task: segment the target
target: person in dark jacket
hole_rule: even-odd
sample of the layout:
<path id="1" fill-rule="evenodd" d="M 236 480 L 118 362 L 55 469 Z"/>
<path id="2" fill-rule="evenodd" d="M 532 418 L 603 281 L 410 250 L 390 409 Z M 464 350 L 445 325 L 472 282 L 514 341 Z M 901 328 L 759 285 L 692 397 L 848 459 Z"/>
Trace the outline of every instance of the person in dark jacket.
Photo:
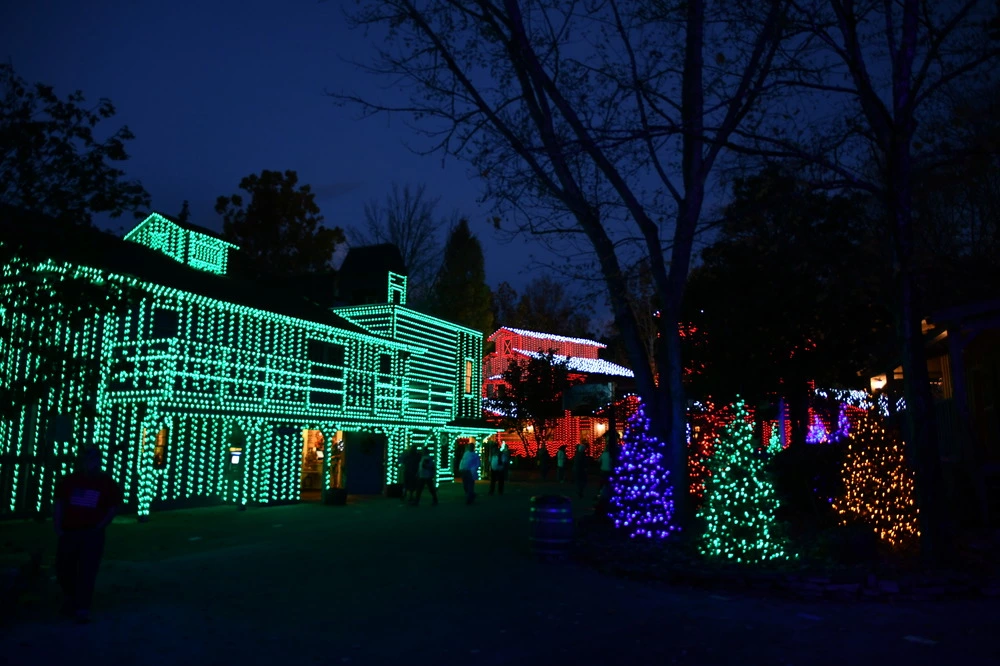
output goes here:
<path id="1" fill-rule="evenodd" d="M 509 464 L 509 450 L 505 444 L 501 443 L 494 449 L 490 459 L 490 472 L 491 470 L 489 495 L 493 495 L 495 490 L 498 489 L 499 496 L 503 496 L 505 481 Z"/>
<path id="2" fill-rule="evenodd" d="M 101 469 L 101 454 L 99 448 L 89 447 L 82 452 L 78 470 L 61 478 L 55 488 L 54 518 L 53 523 L 58 539 L 56 558 L 57 579 L 65 597 L 64 610 L 73 615 L 78 624 L 88 622 L 93 593 L 105 542 L 105 530 L 113 519 L 122 500 L 120 486 Z"/>
<path id="3" fill-rule="evenodd" d="M 573 461 L 573 470 L 575 482 L 579 498 L 582 498 L 587 481 L 587 467 L 588 459 L 586 442 L 581 442 L 578 446 Z"/>
<path id="4" fill-rule="evenodd" d="M 432 452 L 427 449 L 420 449 L 420 460 L 418 472 L 418 482 L 415 498 L 412 503 L 418 507 L 424 487 L 428 489 L 432 499 L 432 505 L 438 505 L 438 500 L 436 486 L 436 464 Z"/>
<path id="5" fill-rule="evenodd" d="M 421 456 L 415 445 L 411 445 L 406 451 L 403 456 L 403 489 L 402 500 L 411 502 L 415 499 L 418 481 L 418 472 Z"/>
<path id="6" fill-rule="evenodd" d="M 551 462 L 551 457 L 546 446 L 543 444 L 539 444 L 538 449 L 539 467 L 541 479 L 542 481 L 546 481 L 550 470 Z"/>

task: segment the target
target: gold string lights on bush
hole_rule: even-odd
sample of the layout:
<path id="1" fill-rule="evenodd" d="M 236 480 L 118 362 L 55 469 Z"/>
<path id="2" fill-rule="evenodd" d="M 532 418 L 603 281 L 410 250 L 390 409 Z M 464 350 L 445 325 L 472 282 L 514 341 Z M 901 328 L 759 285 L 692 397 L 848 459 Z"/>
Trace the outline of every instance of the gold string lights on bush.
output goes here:
<path id="1" fill-rule="evenodd" d="M 861 522 L 872 527 L 879 538 L 897 549 L 912 545 L 920 535 L 918 527 L 918 511 L 914 495 L 913 475 L 905 460 L 904 445 L 893 432 L 886 429 L 879 416 L 869 410 L 859 421 L 857 427 L 849 436 L 847 456 L 842 468 L 842 477 L 846 490 L 844 496 L 833 501 L 833 508 L 841 515 L 841 523 Z"/>

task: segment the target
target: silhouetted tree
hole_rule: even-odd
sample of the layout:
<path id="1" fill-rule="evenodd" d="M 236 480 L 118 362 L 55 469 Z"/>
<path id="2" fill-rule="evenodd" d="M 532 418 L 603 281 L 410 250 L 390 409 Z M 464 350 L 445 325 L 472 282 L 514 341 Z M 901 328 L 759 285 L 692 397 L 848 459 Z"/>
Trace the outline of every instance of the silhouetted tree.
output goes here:
<path id="1" fill-rule="evenodd" d="M 94 131 L 98 124 L 115 116 L 115 108 L 110 100 L 101 98 L 94 106 L 87 107 L 82 91 L 76 91 L 61 100 L 52 87 L 41 83 L 29 84 L 19 77 L 10 64 L 0 62 L 0 202 L 40 213 L 69 224 L 91 226 L 94 214 L 106 213 L 115 218 L 132 211 L 138 219 L 144 215 L 150 203 L 149 195 L 138 181 L 127 181 L 123 170 L 111 165 L 129 159 L 124 145 L 135 137 L 124 125 L 102 140 L 95 138 Z"/>
<path id="2" fill-rule="evenodd" d="M 370 71 L 406 81 L 411 98 L 396 106 L 342 94 L 370 113 L 397 111 L 415 116 L 437 149 L 469 160 L 486 185 L 486 197 L 523 222 L 518 229 L 577 244 L 565 251 L 576 256 L 586 248 L 599 267 L 655 435 L 654 440 L 668 445 L 671 476 L 680 488 L 686 487 L 685 403 L 678 324 L 694 239 L 709 182 L 721 150 L 738 127 L 762 120 L 760 101 L 770 89 L 772 66 L 794 52 L 779 49 L 789 3 L 781 0 L 758 3 L 707 3 L 703 0 L 678 3 L 609 1 L 586 7 L 569 0 L 475 0 L 463 3 L 440 0 L 372 0 L 360 2 L 352 17 L 354 25 L 388 31 Z M 625 266 L 645 257 L 662 306 L 655 352 L 658 381 L 628 298 Z M 688 518 L 685 493 L 677 493 L 680 524 Z"/>
<path id="3" fill-rule="evenodd" d="M 479 240 L 471 234 L 467 220 L 461 219 L 451 231 L 446 244 L 442 263 L 436 277 L 434 289 L 433 313 L 443 318 L 483 332 L 487 336 L 493 332 L 493 314 L 491 308 L 491 292 L 485 281 L 484 257 Z"/>
<path id="4" fill-rule="evenodd" d="M 177 217 L 178 221 L 185 224 L 190 222 L 190 215 L 189 202 L 184 199 L 181 210 Z"/>
<path id="5" fill-rule="evenodd" d="M 703 264 L 691 274 L 685 316 L 705 337 L 707 345 L 685 345 L 688 360 L 706 371 L 690 377 L 692 393 L 730 402 L 739 394 L 754 404 L 775 391 L 791 397 L 790 393 L 802 391 L 807 380 L 816 380 L 823 386 L 857 383 L 858 372 L 884 367 L 889 360 L 893 341 L 887 291 L 888 273 L 880 262 L 878 249 L 869 232 L 868 201 L 856 194 L 829 195 L 815 190 L 776 166 L 734 182 L 733 198 L 725 208 L 715 241 L 702 251 Z"/>
<path id="6" fill-rule="evenodd" d="M 518 295 L 516 290 L 507 282 L 503 280 L 492 293 L 493 312 L 495 324 L 498 328 L 502 326 L 514 326 L 517 319 L 517 305 Z"/>
<path id="7" fill-rule="evenodd" d="M 440 198 L 426 196 L 426 185 L 420 185 L 411 189 L 410 185 L 405 185 L 401 188 L 394 182 L 390 192 L 382 202 L 371 200 L 364 207 L 365 229 L 351 229 L 352 244 L 371 244 L 392 243 L 398 247 L 408 273 L 408 297 L 410 303 L 419 306 L 428 296 L 440 258 L 440 229 L 445 224 L 444 220 L 435 218 L 435 210 Z"/>
<path id="8" fill-rule="evenodd" d="M 523 359 L 512 359 L 503 374 L 506 385 L 506 397 L 496 400 L 503 415 L 502 426 L 517 433 L 522 442 L 526 455 L 532 458 L 537 454 L 537 446 L 547 446 L 558 418 L 563 417 L 562 393 L 573 384 L 570 380 L 567 360 L 557 360 L 553 349 L 545 353 Z M 536 447 L 532 449 L 529 435 L 530 426 Z"/>
<path id="9" fill-rule="evenodd" d="M 66 342 L 88 324 L 132 306 L 138 293 L 127 281 L 114 278 L 97 280 L 60 261 L 48 262 L 63 243 L 85 252 L 103 233 L 92 229 L 94 215 L 108 214 L 115 218 L 129 211 L 139 216 L 149 204 L 149 196 L 138 181 L 125 181 L 125 172 L 110 163 L 126 161 L 125 143 L 134 137 L 125 126 L 101 141 L 94 138 L 95 127 L 115 114 L 114 105 L 105 98 L 89 109 L 80 90 L 60 99 L 50 85 L 25 83 L 9 64 L 0 63 L 0 348 L 4 356 L 14 354 L 31 371 L 15 377 L 0 377 L 0 419 L 19 419 L 44 396 L 60 395 L 66 406 L 87 415 L 93 412 L 102 372 L 100 356 L 74 356 L 75 346 Z M 84 386 L 83 394 L 65 395 L 62 389 L 68 377 Z M 83 404 L 72 404 L 79 397 Z"/>
<path id="10" fill-rule="evenodd" d="M 592 309 L 587 304 L 571 298 L 566 288 L 565 283 L 547 275 L 533 278 L 526 286 L 518 299 L 517 294 L 507 283 L 502 283 L 500 288 L 510 289 L 510 293 L 494 294 L 494 301 L 513 296 L 517 303 L 511 307 L 505 303 L 502 307 L 505 319 L 497 319 L 497 326 L 505 326 L 575 337 L 587 337 L 591 335 L 590 326 Z"/>
<path id="11" fill-rule="evenodd" d="M 904 378 L 906 437 L 915 469 L 921 525 L 921 553 L 933 565 L 948 552 L 941 461 L 921 321 L 926 314 L 920 292 L 916 257 L 917 219 L 914 214 L 914 177 L 921 165 L 941 159 L 921 125 L 951 92 L 990 74 L 1000 56 L 998 8 L 994 0 L 961 0 L 954 2 L 855 0 L 812 0 L 796 4 L 795 26 L 813 40 L 802 61 L 809 66 L 787 79 L 798 87 L 798 103 L 802 109 L 830 108 L 843 110 L 842 119 L 832 122 L 809 113 L 799 116 L 813 122 L 808 132 L 796 126 L 790 114 L 782 131 L 774 133 L 753 132 L 745 147 L 756 154 L 799 159 L 821 172 L 830 186 L 858 188 L 873 194 L 884 210 L 881 227 L 892 269 L 893 314 Z"/>
<path id="12" fill-rule="evenodd" d="M 263 274 L 283 276 L 328 270 L 337 245 L 346 240 L 340 227 L 329 228 L 322 225 L 323 218 L 310 187 L 306 185 L 298 186 L 297 172 L 289 170 L 283 172 L 264 170 L 260 175 L 252 174 L 240 180 L 239 188 L 248 194 L 249 200 L 245 202 L 243 195 L 219 196 L 214 210 L 224 218 L 223 233 L 225 238 L 240 246 L 242 253 L 252 261 L 256 271 Z"/>

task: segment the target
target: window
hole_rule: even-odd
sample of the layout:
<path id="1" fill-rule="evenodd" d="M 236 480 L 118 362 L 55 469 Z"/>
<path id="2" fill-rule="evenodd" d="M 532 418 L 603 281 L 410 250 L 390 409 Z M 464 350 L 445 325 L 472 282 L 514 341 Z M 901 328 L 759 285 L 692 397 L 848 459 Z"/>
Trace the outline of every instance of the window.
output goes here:
<path id="1" fill-rule="evenodd" d="M 179 316 L 178 311 L 160 308 L 153 310 L 152 325 L 152 338 L 156 339 L 174 337 L 178 335 L 179 321 Z"/>
<path id="2" fill-rule="evenodd" d="M 379 372 L 383 374 L 391 374 L 391 363 L 392 359 L 390 354 L 380 354 Z"/>
<path id="3" fill-rule="evenodd" d="M 167 452 L 169 436 L 169 432 L 167 428 L 161 428 L 157 434 L 155 440 L 153 455 L 153 469 L 165 469 L 167 462 Z"/>
<path id="4" fill-rule="evenodd" d="M 345 359 L 345 348 L 343 345 L 316 340 L 308 340 L 308 356 L 309 360 L 315 363 L 321 363 L 329 365 L 343 366 Z"/>
<path id="5" fill-rule="evenodd" d="M 339 406 L 343 404 L 343 381 L 317 378 L 312 378 L 310 382 L 310 388 L 309 399 L 311 404 L 318 405 L 326 405 Z"/>
<path id="6" fill-rule="evenodd" d="M 472 386 L 473 364 L 472 360 L 466 360 L 465 365 L 465 393 L 468 394 L 472 393 Z"/>
<path id="7" fill-rule="evenodd" d="M 512 348 L 512 340 L 508 338 L 503 340 L 503 355 L 510 355 L 513 353 Z"/>

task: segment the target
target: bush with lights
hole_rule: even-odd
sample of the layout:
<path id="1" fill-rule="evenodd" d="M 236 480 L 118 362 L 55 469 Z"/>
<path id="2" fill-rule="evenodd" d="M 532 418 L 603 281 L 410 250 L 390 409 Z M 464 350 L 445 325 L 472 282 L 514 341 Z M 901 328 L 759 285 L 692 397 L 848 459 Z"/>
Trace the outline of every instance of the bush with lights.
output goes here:
<path id="1" fill-rule="evenodd" d="M 859 421 L 849 438 L 847 454 L 841 470 L 845 491 L 843 496 L 834 500 L 833 507 L 840 516 L 842 525 L 858 522 L 871 526 L 880 539 L 897 549 L 914 545 L 919 537 L 918 522 L 918 511 L 914 496 L 914 482 L 912 472 L 906 463 L 903 444 L 892 430 L 887 429 L 877 413 L 868 412 Z"/>
<path id="2" fill-rule="evenodd" d="M 709 471 L 703 505 L 698 514 L 706 527 L 699 546 L 704 555 L 742 563 L 753 563 L 790 558 L 776 525 L 775 514 L 778 507 L 777 495 L 765 472 L 766 458 L 754 438 L 753 425 L 744 403 L 740 401 L 733 406 L 733 419 L 722 430 L 715 445 L 713 456 L 706 461 Z"/>
<path id="3" fill-rule="evenodd" d="M 674 504 L 663 443 L 652 434 L 649 421 L 644 412 L 644 406 L 640 403 L 636 411 L 628 420 L 621 444 L 619 455 L 611 479 L 611 493 L 609 516 L 616 527 L 627 531 L 629 536 L 664 539 L 679 528 L 673 524 Z"/>

